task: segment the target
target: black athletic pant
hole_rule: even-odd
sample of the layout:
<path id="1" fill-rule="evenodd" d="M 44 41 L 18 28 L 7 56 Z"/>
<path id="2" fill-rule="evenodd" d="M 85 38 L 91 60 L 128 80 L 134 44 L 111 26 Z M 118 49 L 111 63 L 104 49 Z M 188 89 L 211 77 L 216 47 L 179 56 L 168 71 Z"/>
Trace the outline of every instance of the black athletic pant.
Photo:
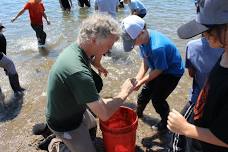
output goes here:
<path id="1" fill-rule="evenodd" d="M 162 123 L 167 123 L 167 119 L 169 111 L 170 111 L 169 106 L 166 100 L 167 98 L 172 92 L 176 87 L 181 77 L 177 77 L 170 74 L 161 74 L 156 78 L 143 86 L 141 93 L 138 96 L 138 105 L 147 105 L 150 99 L 152 100 L 152 103 L 157 113 L 160 115 Z"/>
<path id="2" fill-rule="evenodd" d="M 39 45 L 44 45 L 46 41 L 46 34 L 43 30 L 43 25 L 39 25 L 31 24 L 31 25 L 33 29 L 36 33 L 36 35 L 38 42 Z"/>
<path id="3" fill-rule="evenodd" d="M 90 1 L 91 0 L 78 0 L 78 4 L 80 7 L 84 7 L 85 4 L 88 8 L 89 7 L 91 6 Z"/>
<path id="4" fill-rule="evenodd" d="M 202 152 L 201 145 L 199 141 L 198 140 L 186 137 L 185 136 L 174 133 L 173 133 L 171 141 L 168 152 Z M 194 122 L 193 118 L 194 114 L 193 112 L 195 104 L 191 102 L 188 102 L 183 109 L 181 113 L 189 123 L 193 123 Z"/>
<path id="5" fill-rule="evenodd" d="M 71 3 L 72 5 L 71 0 L 59 0 L 61 6 L 64 10 L 68 10 L 66 9 L 70 10 L 71 8 Z"/>

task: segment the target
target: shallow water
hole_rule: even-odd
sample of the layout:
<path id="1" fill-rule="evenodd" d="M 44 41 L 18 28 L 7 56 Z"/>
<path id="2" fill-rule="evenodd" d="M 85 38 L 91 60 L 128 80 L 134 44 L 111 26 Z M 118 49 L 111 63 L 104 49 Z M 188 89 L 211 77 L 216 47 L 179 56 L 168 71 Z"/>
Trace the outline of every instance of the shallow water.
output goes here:
<path id="1" fill-rule="evenodd" d="M 47 14 L 51 22 L 50 26 L 45 24 L 44 27 L 47 34 L 47 38 L 48 52 L 43 52 L 38 50 L 35 34 L 30 26 L 29 21 L 28 12 L 19 17 L 13 24 L 10 20 L 23 6 L 26 0 L 15 1 L 1 0 L 0 13 L 0 20 L 6 27 L 4 34 L 6 36 L 8 44 L 7 51 L 9 56 L 15 61 L 23 86 L 28 87 L 34 84 L 27 83 L 33 80 L 33 73 L 39 71 L 40 66 L 41 68 L 44 63 L 46 68 L 50 68 L 51 64 L 62 50 L 71 43 L 75 41 L 77 35 L 80 22 L 85 18 L 94 12 L 94 7 L 88 8 L 78 8 L 75 0 L 73 3 L 73 8 L 71 12 L 63 12 L 60 7 L 58 1 L 54 0 L 45 0 L 44 2 Z M 194 12 L 193 0 L 188 0 L 184 1 L 180 0 L 175 1 L 167 0 L 155 0 L 151 1 L 142 0 L 148 10 L 148 13 L 145 18 L 148 28 L 152 29 L 156 29 L 162 32 L 172 39 L 183 54 L 184 47 L 186 42 L 177 38 L 176 31 L 177 27 L 183 23 L 193 18 Z M 137 68 L 140 61 L 136 51 L 132 53 L 124 53 L 122 50 L 122 45 L 119 43 L 113 47 L 113 53 L 111 58 L 107 57 L 102 60 L 109 70 L 110 74 L 108 79 L 110 79 L 110 83 L 114 80 L 122 81 L 127 76 L 134 76 L 137 71 L 136 65 Z M 128 15 L 129 11 L 127 7 L 121 10 L 120 8 L 117 19 L 120 20 Z M 4 92 L 10 89 L 5 86 L 5 80 L 2 79 L 3 74 L 0 80 Z M 36 66 L 35 71 L 31 70 Z M 41 71 L 37 74 L 40 75 Z"/>
<path id="2" fill-rule="evenodd" d="M 57 0 L 44 0 L 47 15 L 52 23 L 48 26 L 45 22 L 44 28 L 47 34 L 47 50 L 38 50 L 35 34 L 30 26 L 28 14 L 27 12 L 21 16 L 12 24 L 10 20 L 23 6 L 26 0 L 8 1 L 10 0 L 1 0 L 0 11 L 0 21 L 4 24 L 6 28 L 4 33 L 7 39 L 8 44 L 7 49 L 8 55 L 12 58 L 16 65 L 17 70 L 19 74 L 21 85 L 27 89 L 23 98 L 17 99 L 13 98 L 11 89 L 9 85 L 8 79 L 5 75 L 3 70 L 0 70 L 0 85 L 6 97 L 5 101 L 8 106 L 3 116 L 0 116 L 0 139 L 0 152 L 4 151 L 17 151 L 11 144 L 15 144 L 19 151 L 24 151 L 19 147 L 24 147 L 28 144 L 22 142 L 25 138 L 31 134 L 29 128 L 36 122 L 44 119 L 44 113 L 46 94 L 46 89 L 48 73 L 52 65 L 59 54 L 65 47 L 75 41 L 77 35 L 80 22 L 85 18 L 94 12 L 93 3 L 91 8 L 78 8 L 76 0 L 73 0 L 73 7 L 71 12 L 66 12 L 62 11 Z M 178 39 L 176 31 L 179 26 L 193 18 L 195 13 L 193 0 L 146 0 L 142 0 L 149 12 L 144 19 L 147 23 L 147 28 L 154 29 L 161 31 L 174 41 L 184 57 L 184 47 L 187 41 Z M 102 96 L 114 96 L 118 91 L 121 84 L 126 78 L 135 76 L 140 65 L 140 60 L 136 49 L 130 53 L 123 53 L 121 42 L 117 42 L 113 47 L 111 56 L 107 56 L 103 58 L 102 62 L 109 72 L 108 77 L 104 77 L 104 88 L 102 92 Z M 187 87 L 190 82 L 184 77 L 172 95 L 181 95 L 184 99 L 187 95 Z M 130 13 L 126 5 L 124 9 L 120 9 L 117 18 L 119 21 Z M 129 97 L 128 101 L 135 101 L 137 92 Z M 18 106 L 11 104 L 11 102 L 17 102 Z"/>

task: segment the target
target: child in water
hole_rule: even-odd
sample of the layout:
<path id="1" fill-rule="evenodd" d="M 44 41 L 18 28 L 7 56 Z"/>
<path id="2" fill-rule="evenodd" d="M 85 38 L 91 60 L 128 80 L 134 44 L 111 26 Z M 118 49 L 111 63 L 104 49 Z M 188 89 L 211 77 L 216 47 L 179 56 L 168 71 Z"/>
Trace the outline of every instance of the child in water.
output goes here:
<path id="1" fill-rule="evenodd" d="M 50 25 L 50 21 L 48 19 L 46 15 L 44 6 L 42 2 L 42 0 L 29 0 L 25 5 L 23 9 L 10 21 L 13 22 L 27 10 L 29 11 L 30 20 L 31 22 L 31 26 L 36 33 L 36 35 L 38 42 L 38 47 L 43 47 L 45 46 L 46 38 L 46 34 L 43 29 L 43 24 L 42 17 L 44 17 L 47 22 L 48 25 Z"/>

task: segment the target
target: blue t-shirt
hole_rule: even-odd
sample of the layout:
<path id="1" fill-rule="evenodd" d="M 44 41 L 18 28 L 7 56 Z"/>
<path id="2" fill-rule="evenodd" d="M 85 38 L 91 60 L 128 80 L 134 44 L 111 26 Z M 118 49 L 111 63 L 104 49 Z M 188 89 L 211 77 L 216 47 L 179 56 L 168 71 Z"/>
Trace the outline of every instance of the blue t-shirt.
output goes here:
<path id="1" fill-rule="evenodd" d="M 116 11 L 118 4 L 119 6 L 119 0 L 95 0 L 95 6 L 97 6 L 99 11 L 101 12 L 105 12 L 109 14 L 115 18 L 117 13 L 117 9 Z"/>
<path id="2" fill-rule="evenodd" d="M 181 56 L 178 50 L 174 44 L 164 35 L 159 32 L 151 30 L 149 30 L 149 40 L 148 44 L 144 45 L 144 44 L 140 46 L 140 53 L 143 58 L 146 62 L 148 66 L 151 70 L 156 69 L 161 70 L 166 74 L 171 74 L 178 77 L 182 76 L 184 72 L 184 64 L 182 60 Z"/>
<path id="3" fill-rule="evenodd" d="M 195 77 L 194 75 L 193 81 L 191 97 L 191 102 L 195 103 L 197 100 L 199 94 L 210 72 L 219 58 L 222 54 L 223 53 L 223 49 L 211 48 L 206 38 L 200 38 L 200 39 L 189 41 L 186 48 L 186 68 L 193 68 L 195 72 Z"/>
<path id="4" fill-rule="evenodd" d="M 140 14 L 146 14 L 146 10 L 144 4 L 139 0 L 131 0 L 131 1 L 128 5 L 131 10 L 136 10 L 140 12 Z"/>

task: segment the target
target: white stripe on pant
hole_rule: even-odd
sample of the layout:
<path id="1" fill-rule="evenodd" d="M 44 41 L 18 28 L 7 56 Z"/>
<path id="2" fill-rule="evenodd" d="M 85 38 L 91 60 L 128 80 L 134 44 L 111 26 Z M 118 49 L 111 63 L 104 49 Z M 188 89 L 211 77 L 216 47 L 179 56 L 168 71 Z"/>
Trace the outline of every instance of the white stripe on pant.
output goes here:
<path id="1" fill-rule="evenodd" d="M 179 134 L 174 133 L 172 139 L 172 150 L 169 151 L 171 152 L 173 152 L 186 151 L 182 149 L 183 148 L 179 146 L 180 142 L 181 139 Z M 194 106 L 195 104 L 190 102 L 185 106 L 189 106 L 186 108 L 184 108 L 184 111 L 182 113 L 186 120 L 188 121 L 192 114 L 193 114 Z M 185 145 L 184 146 L 185 148 Z"/>

